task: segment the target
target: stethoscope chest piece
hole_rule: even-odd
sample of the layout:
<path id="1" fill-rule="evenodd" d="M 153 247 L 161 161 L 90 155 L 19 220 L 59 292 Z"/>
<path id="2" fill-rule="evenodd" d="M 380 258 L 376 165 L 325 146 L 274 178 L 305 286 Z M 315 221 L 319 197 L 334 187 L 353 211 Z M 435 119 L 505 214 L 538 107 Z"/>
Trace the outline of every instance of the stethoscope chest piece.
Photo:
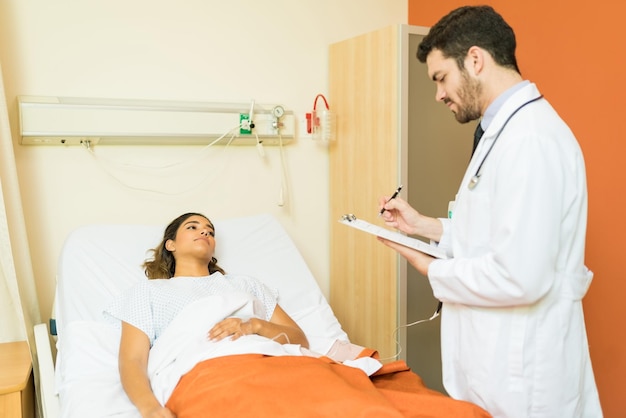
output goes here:
<path id="1" fill-rule="evenodd" d="M 468 184 L 468 186 L 469 190 L 473 190 L 479 182 L 480 178 L 480 176 L 479 174 L 475 174 L 477 175 L 472 176 Z"/>

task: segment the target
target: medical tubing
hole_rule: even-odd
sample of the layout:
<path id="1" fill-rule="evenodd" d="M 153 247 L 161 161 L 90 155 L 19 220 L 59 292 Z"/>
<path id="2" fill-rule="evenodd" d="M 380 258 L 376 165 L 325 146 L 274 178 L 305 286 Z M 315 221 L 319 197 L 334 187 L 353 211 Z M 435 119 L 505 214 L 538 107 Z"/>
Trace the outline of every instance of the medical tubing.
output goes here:
<path id="1" fill-rule="evenodd" d="M 320 94 L 318 94 L 315 99 L 314 102 L 313 110 L 317 110 L 316 109 L 317 102 L 319 98 L 322 98 L 325 104 L 326 108 L 326 109 L 330 109 L 329 108 L 328 102 L 324 95 Z"/>
<path id="2" fill-rule="evenodd" d="M 428 322 L 438 317 L 440 313 L 442 304 L 440 301 L 435 311 L 430 318 L 423 319 L 396 327 L 392 333 L 392 337 L 399 348 L 395 355 L 385 358 L 378 360 L 380 361 L 393 360 L 397 359 L 402 352 L 402 347 L 399 342 L 397 338 L 397 333 L 399 329 L 403 328 L 407 328 L 421 323 Z"/>
<path id="3" fill-rule="evenodd" d="M 170 192 L 164 192 L 159 190 L 141 187 L 135 187 L 123 181 L 110 170 L 106 168 L 102 161 L 114 165 L 124 168 L 138 168 L 144 170 L 159 170 L 170 169 L 176 166 L 182 165 L 182 161 L 159 167 L 154 166 L 152 167 L 129 164 L 119 163 L 111 159 L 102 157 L 101 155 L 96 155 L 94 150 L 89 141 L 84 141 L 82 144 L 85 149 L 98 164 L 103 171 L 112 179 L 122 186 L 135 191 L 153 193 L 159 195 L 170 196 L 181 195 L 190 192 L 195 188 L 199 187 L 203 183 L 211 176 L 211 170 L 206 170 L 206 174 L 201 180 L 187 188 L 174 193 Z M 238 126 L 228 131 L 212 142 L 204 147 L 201 151 L 207 150 L 215 144 L 230 134 L 230 137 L 221 153 L 223 153 L 229 147 L 235 136 L 235 130 L 240 128 Z M 188 161 L 198 160 L 202 154 L 198 152 L 195 157 Z"/>
<path id="4" fill-rule="evenodd" d="M 278 338 L 283 337 L 285 338 L 287 342 L 286 344 L 291 344 L 288 335 L 284 332 L 282 332 L 280 333 L 272 338 L 271 337 L 271 341 L 273 341 L 278 342 Z"/>

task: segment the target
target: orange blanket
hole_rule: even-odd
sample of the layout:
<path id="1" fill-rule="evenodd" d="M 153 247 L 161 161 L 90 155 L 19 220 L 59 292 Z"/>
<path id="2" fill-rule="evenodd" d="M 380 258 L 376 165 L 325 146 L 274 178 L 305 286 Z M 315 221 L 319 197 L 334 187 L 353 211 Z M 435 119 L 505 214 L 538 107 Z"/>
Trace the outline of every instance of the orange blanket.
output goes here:
<path id="1" fill-rule="evenodd" d="M 455 400 L 438 392 L 426 388 L 418 375 L 411 371 L 403 361 L 391 362 L 369 378 L 363 371 L 334 362 L 327 358 L 315 358 L 303 356 L 286 356 L 272 357 L 254 354 L 244 354 L 211 359 L 200 363 L 180 380 L 167 405 L 179 418 L 222 417 L 239 417 L 252 416 L 261 418 L 300 417 L 370 417 L 375 418 L 428 417 L 485 418 L 491 416 L 480 408 L 470 403 Z"/>

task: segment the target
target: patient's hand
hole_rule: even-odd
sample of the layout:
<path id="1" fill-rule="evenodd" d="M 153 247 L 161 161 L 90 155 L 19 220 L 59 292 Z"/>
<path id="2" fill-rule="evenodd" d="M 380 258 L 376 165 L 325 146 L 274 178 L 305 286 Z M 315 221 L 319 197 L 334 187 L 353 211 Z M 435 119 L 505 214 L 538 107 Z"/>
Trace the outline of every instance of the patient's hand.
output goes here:
<path id="1" fill-rule="evenodd" d="M 168 408 L 159 406 L 158 408 L 155 408 L 142 415 L 145 418 L 176 418 L 176 415 L 171 411 Z"/>
<path id="2" fill-rule="evenodd" d="M 217 323 L 209 332 L 207 336 L 211 340 L 218 341 L 230 336 L 232 340 L 235 340 L 242 336 L 253 333 L 251 321 L 244 321 L 240 318 L 230 317 L 232 318 L 227 318 Z"/>

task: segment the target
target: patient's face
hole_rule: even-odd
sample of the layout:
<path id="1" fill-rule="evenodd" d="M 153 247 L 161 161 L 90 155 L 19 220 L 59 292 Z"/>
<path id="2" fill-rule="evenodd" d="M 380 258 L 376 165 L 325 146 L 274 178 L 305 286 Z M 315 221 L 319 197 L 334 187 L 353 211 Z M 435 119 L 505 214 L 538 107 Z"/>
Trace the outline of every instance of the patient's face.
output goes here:
<path id="1" fill-rule="evenodd" d="M 188 257 L 197 258 L 204 263 L 209 261 L 213 257 L 215 249 L 215 233 L 212 223 L 207 219 L 201 216 L 193 215 L 186 219 L 180 226 L 177 231 L 175 240 L 168 241 L 166 248 L 171 251 L 177 260 L 181 257 Z"/>

